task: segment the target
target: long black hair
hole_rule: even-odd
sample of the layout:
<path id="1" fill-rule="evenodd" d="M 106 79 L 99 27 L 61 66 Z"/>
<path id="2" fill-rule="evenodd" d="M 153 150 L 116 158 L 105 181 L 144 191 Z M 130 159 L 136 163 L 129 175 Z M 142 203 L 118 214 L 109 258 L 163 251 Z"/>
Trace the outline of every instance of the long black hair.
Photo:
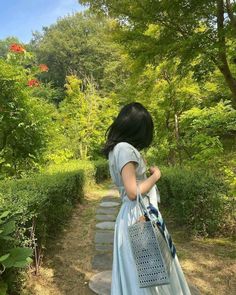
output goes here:
<path id="1" fill-rule="evenodd" d="M 105 136 L 106 141 L 102 149 L 101 148 L 101 152 L 107 159 L 109 153 L 117 143 L 122 142 L 127 142 L 129 143 L 139 150 L 149 146 L 153 139 L 153 134 L 154 126 L 153 121 L 151 115 L 145 107 L 141 103 L 137 102 L 133 102 L 123 106 L 118 115 L 113 122 L 106 131 Z"/>

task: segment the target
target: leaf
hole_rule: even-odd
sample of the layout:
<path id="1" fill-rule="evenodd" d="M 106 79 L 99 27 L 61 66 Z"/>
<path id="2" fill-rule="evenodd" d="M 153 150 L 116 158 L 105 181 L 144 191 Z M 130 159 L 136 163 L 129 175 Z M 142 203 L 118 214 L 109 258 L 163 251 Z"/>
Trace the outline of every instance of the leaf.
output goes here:
<path id="1" fill-rule="evenodd" d="M 16 240 L 12 237 L 8 236 L 3 235 L 5 236 L 0 236 L 0 239 L 5 240 L 12 241 Z"/>
<path id="2" fill-rule="evenodd" d="M 0 262 L 2 262 L 7 259 L 10 255 L 8 252 L 7 254 L 0 256 Z"/>
<path id="3" fill-rule="evenodd" d="M 10 255 L 9 253 L 7 254 L 6 254 L 2 256 L 0 256 L 0 262 L 2 262 L 7 259 Z"/>
<path id="4" fill-rule="evenodd" d="M 5 282 L 1 281 L 0 282 L 0 295 L 4 295 L 8 294 L 6 293 L 7 291 L 7 284 Z"/>
<path id="5" fill-rule="evenodd" d="M 0 219 L 2 219 L 6 217 L 10 214 L 10 211 L 5 211 L 0 215 Z"/>
<path id="6" fill-rule="evenodd" d="M 3 229 L 2 235 L 6 236 L 7 235 L 8 235 L 14 231 L 15 229 L 15 221 L 10 221 L 6 223 L 1 226 L 2 231 Z"/>
<path id="7" fill-rule="evenodd" d="M 24 267 L 28 265 L 29 261 L 30 260 L 26 260 L 32 255 L 32 251 L 33 252 L 31 248 L 24 248 L 16 247 L 18 248 L 11 249 L 9 252 L 10 255 L 9 256 L 3 263 L 3 264 L 6 268 L 15 267 Z"/>

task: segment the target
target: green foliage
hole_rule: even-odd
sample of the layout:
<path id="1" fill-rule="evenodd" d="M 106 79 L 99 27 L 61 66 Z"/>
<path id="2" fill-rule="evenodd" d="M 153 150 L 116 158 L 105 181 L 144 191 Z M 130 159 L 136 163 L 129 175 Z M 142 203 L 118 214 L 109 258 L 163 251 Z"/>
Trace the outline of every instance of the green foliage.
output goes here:
<path id="1" fill-rule="evenodd" d="M 23 179 L 2 181 L 0 184 L 0 205 L 5 211 L 0 216 L 0 264 L 4 265 L 4 268 L 21 267 L 32 261 L 27 258 L 34 248 L 34 253 L 42 253 L 51 237 L 59 233 L 63 226 L 70 216 L 73 208 L 78 201 L 81 201 L 84 196 L 84 191 L 93 183 L 102 179 L 104 180 L 108 175 L 107 170 L 107 162 L 103 160 L 94 162 L 78 161 L 74 160 L 60 165 L 51 165 L 43 168 L 41 173 Z M 3 282 L 1 281 L 0 288 L 4 288 Z M 34 257 L 36 264 L 39 257 Z M 10 274 L 6 270 L 6 277 Z M 17 246 L 12 249 L 13 244 Z M 15 235 L 11 236 L 14 231 Z"/>
<path id="2" fill-rule="evenodd" d="M 164 206 L 178 224 L 186 225 L 191 233 L 204 236 L 227 235 L 235 234 L 235 198 L 232 194 L 222 174 L 203 169 L 194 169 L 191 167 L 174 167 L 170 168 L 162 168 L 162 176 L 160 180 L 157 184 L 160 190 L 161 200 L 162 206 Z"/>
<path id="3" fill-rule="evenodd" d="M 49 27 L 44 27 L 42 35 L 39 33 L 35 34 L 31 42 L 31 48 L 37 55 L 39 61 L 48 65 L 50 70 L 44 77 L 48 80 L 53 82 L 55 87 L 64 88 L 66 76 L 71 75 L 76 75 L 82 82 L 82 90 L 86 89 L 88 83 L 93 83 L 96 89 L 100 89 L 104 93 L 111 91 L 120 86 L 119 83 L 127 74 L 124 67 L 125 63 L 125 58 L 121 53 L 119 47 L 116 43 L 110 41 L 110 20 L 106 18 L 97 16 L 86 11 L 62 17 L 54 24 Z"/>
<path id="4" fill-rule="evenodd" d="M 101 159 L 96 159 L 98 160 L 94 161 L 95 169 L 95 179 L 97 183 L 99 183 L 109 178 L 110 177 L 109 166 L 107 160 Z"/>
<path id="5" fill-rule="evenodd" d="M 112 118 L 111 118 L 115 111 L 115 106 L 112 105 L 112 100 L 109 98 L 99 96 L 94 88 L 92 84 L 88 84 L 86 91 L 82 92 L 81 89 L 81 81 L 75 76 L 67 76 L 66 93 L 66 97 L 59 105 L 59 118 L 61 125 L 62 132 L 67 140 L 67 145 L 72 153 L 74 158 L 78 158 L 83 160 L 92 159 L 93 155 L 99 152 L 100 147 L 103 141 L 103 137 L 106 129 L 111 122 Z"/>
<path id="6" fill-rule="evenodd" d="M 98 159 L 93 161 L 75 160 L 70 160 L 66 162 L 59 164 L 52 164 L 42 168 L 42 173 L 51 175 L 60 172 L 76 171 L 79 167 L 84 170 L 85 180 L 85 187 L 90 188 L 88 187 L 94 183 L 94 182 L 98 183 L 110 177 L 109 172 L 109 168 L 107 160 L 103 159 L 104 158 L 100 158 Z"/>
<path id="7" fill-rule="evenodd" d="M 188 155 L 194 160 L 198 161 L 199 164 L 203 163 L 207 160 L 210 161 L 214 161 L 215 157 L 223 152 L 223 139 L 226 137 L 234 137 L 236 129 L 236 111 L 231 107 L 230 102 L 221 102 L 216 105 L 212 107 L 208 108 L 202 108 L 202 109 L 195 107 L 189 110 L 184 112 L 180 118 L 180 127 L 182 139 L 182 143 Z"/>
<path id="8" fill-rule="evenodd" d="M 7 38 L 0 40 L 0 58 L 6 58 L 9 51 L 9 46 L 14 43 L 20 43 L 19 39 L 15 37 L 7 37 Z"/>
<path id="9" fill-rule="evenodd" d="M 201 96 L 204 95 L 199 86 L 191 77 L 191 73 L 183 78 L 177 73 L 178 61 L 160 63 L 157 67 L 151 65 L 147 65 L 142 72 L 132 76 L 129 80 L 126 87 L 118 96 L 119 100 L 124 99 L 130 102 L 134 100 L 139 101 L 146 106 L 146 107 L 152 115 L 155 129 L 155 134 L 152 146 L 147 155 L 148 158 L 166 164 L 172 164 L 181 163 L 186 157 L 186 153 L 181 145 L 181 130 L 179 130 L 179 122 L 183 113 L 188 110 L 194 107 L 201 106 L 202 102 Z"/>
<path id="10" fill-rule="evenodd" d="M 115 39 L 124 45 L 127 51 L 140 65 L 140 67 L 147 63 L 152 63 L 157 64 L 165 59 L 180 58 L 181 61 L 179 70 L 184 76 L 187 71 L 191 70 L 195 72 L 195 78 L 200 80 L 217 67 L 223 75 L 231 93 L 233 106 L 236 105 L 235 63 L 229 64 L 229 60 L 235 58 L 233 51 L 235 45 L 236 19 L 234 13 L 235 4 L 230 1 L 225 6 L 223 0 L 217 1 L 200 0 L 200 1 L 191 0 L 187 2 L 182 0 L 145 1 L 118 1 L 110 0 L 106 1 L 88 0 L 80 0 L 79 2 L 83 4 L 89 4 L 92 10 L 117 19 L 117 26 L 114 30 Z"/>
<path id="11" fill-rule="evenodd" d="M 32 249 L 28 247 L 20 247 L 15 246 L 15 239 L 12 237 L 16 230 L 16 223 L 14 219 L 14 215 L 8 211 L 4 211 L 0 210 L 0 239 L 1 243 L 0 250 L 0 264 L 1 268 L 0 273 L 0 294 L 3 295 L 7 294 L 8 285 L 7 285 L 6 281 L 3 281 L 2 277 L 7 270 L 13 268 L 23 268 L 29 265 L 33 261 L 30 257 L 33 253 Z M 3 246 L 5 243 L 12 246 L 14 245 L 14 248 L 7 249 Z"/>
<path id="12" fill-rule="evenodd" d="M 46 147 L 47 141 L 47 129 L 51 123 L 50 114 L 52 111 L 52 106 L 35 97 L 32 97 L 31 88 L 27 86 L 28 78 L 29 80 L 32 72 L 22 66 L 31 60 L 32 56 L 28 52 L 19 54 L 9 53 L 6 61 L 0 59 L 0 86 L 1 90 L 0 97 L 0 108 L 1 112 L 0 119 L 0 177 L 16 175 L 20 175 L 22 171 L 36 166 L 40 159 L 42 152 Z"/>

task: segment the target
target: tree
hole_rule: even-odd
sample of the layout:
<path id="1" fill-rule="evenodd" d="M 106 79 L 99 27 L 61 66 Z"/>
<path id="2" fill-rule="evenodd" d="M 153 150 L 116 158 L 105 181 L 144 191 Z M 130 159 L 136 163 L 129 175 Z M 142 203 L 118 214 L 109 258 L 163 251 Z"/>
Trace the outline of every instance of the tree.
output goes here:
<path id="1" fill-rule="evenodd" d="M 53 106 L 31 95 L 33 88 L 40 86 L 40 82 L 37 80 L 29 69 L 24 67 L 25 63 L 28 64 L 33 61 L 33 56 L 20 44 L 13 43 L 10 47 L 10 52 L 8 52 L 6 59 L 0 59 L 0 145 L 0 176 L 13 175 L 19 176 L 22 171 L 36 166 L 39 161 L 43 151 L 46 147 L 47 143 L 47 130 L 51 123 L 50 114 Z"/>
<path id="2" fill-rule="evenodd" d="M 111 124 L 112 117 L 115 113 L 116 107 L 111 99 L 106 97 L 99 97 L 92 83 L 88 84 L 86 91 L 82 91 L 82 81 L 75 76 L 68 76 L 66 85 L 66 95 L 64 100 L 60 103 L 58 119 L 61 123 L 61 130 L 67 140 L 66 146 L 68 147 L 71 152 L 73 158 L 86 159 L 92 159 L 99 155 L 100 147 L 104 140 L 105 129 Z"/>
<path id="3" fill-rule="evenodd" d="M 91 9 L 97 11 L 101 12 L 110 17 L 115 17 L 118 21 L 120 30 L 117 38 L 122 42 L 133 57 L 137 58 L 144 63 L 148 62 L 157 63 L 166 58 L 178 57 L 181 59 L 180 70 L 189 69 L 200 72 L 207 72 L 217 67 L 224 77 L 231 92 L 233 105 L 236 106 L 235 54 L 232 52 L 235 46 L 236 26 L 236 17 L 235 13 L 236 5 L 235 1 L 227 0 L 201 0 L 197 1 L 193 0 L 173 0 L 153 1 L 145 0 L 141 1 L 87 0 L 80 0 L 80 4 L 90 4 Z M 191 64 L 195 60 L 195 65 Z"/>
<path id="4" fill-rule="evenodd" d="M 227 138 L 228 139 L 232 138 L 232 145 L 235 144 L 236 122 L 236 110 L 232 108 L 229 101 L 222 101 L 214 106 L 208 108 L 206 107 L 202 108 L 194 107 L 184 112 L 180 118 L 180 127 L 182 140 L 185 150 L 192 160 L 196 160 L 199 165 L 208 161 L 208 165 L 212 164 L 216 166 L 216 156 L 221 155 L 224 149 L 223 139 Z"/>
<path id="5" fill-rule="evenodd" d="M 53 82 L 54 86 L 64 88 L 66 76 L 75 75 L 81 78 L 82 84 L 82 90 L 86 90 L 86 85 L 92 82 L 96 89 L 105 94 L 119 86 L 119 82 L 126 77 L 127 73 L 124 69 L 125 59 L 125 55 L 122 55 L 118 45 L 110 40 L 110 22 L 107 18 L 96 16 L 88 12 L 80 12 L 61 18 L 54 24 L 49 27 L 43 27 L 43 34 L 36 32 L 33 39 L 30 44 L 31 48 L 36 54 L 38 59 L 41 63 L 45 63 L 49 66 L 50 70 L 45 76 L 45 80 Z"/>
<path id="6" fill-rule="evenodd" d="M 14 37 L 7 37 L 7 38 L 0 40 L 0 58 L 6 58 L 7 55 L 9 51 L 9 46 L 14 43 L 20 43 L 18 38 Z"/>
<path id="7" fill-rule="evenodd" d="M 152 149 L 155 155 L 155 160 L 167 164 L 173 164 L 181 163 L 184 158 L 186 158 L 186 154 L 181 143 L 183 142 L 180 134 L 181 130 L 179 125 L 179 121 L 183 112 L 190 109 L 195 106 L 200 106 L 202 103 L 201 95 L 202 95 L 199 85 L 191 77 L 191 73 L 183 77 L 177 74 L 178 61 L 160 63 L 158 66 L 148 65 L 140 72 L 135 75 L 135 74 L 128 80 L 127 80 L 123 91 L 117 94 L 118 100 L 128 103 L 134 100 L 139 101 L 149 110 L 154 120 L 155 132 Z"/>

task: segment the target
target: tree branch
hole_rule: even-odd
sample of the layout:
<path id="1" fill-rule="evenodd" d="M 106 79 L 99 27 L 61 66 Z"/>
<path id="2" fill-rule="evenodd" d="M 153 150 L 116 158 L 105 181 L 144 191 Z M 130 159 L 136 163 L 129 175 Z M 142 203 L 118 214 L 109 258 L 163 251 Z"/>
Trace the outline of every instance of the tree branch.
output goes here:
<path id="1" fill-rule="evenodd" d="M 217 0 L 217 23 L 218 43 L 218 49 L 219 65 L 218 65 L 220 70 L 224 76 L 227 83 L 233 95 L 233 102 L 235 106 L 236 104 L 236 81 L 231 73 L 227 59 L 226 46 L 226 41 L 224 27 L 224 0 Z"/>
<path id="2" fill-rule="evenodd" d="M 226 0 L 226 7 L 228 15 L 232 25 L 233 29 L 236 31 L 236 18 L 234 14 L 233 14 L 231 1 L 230 0 Z"/>

